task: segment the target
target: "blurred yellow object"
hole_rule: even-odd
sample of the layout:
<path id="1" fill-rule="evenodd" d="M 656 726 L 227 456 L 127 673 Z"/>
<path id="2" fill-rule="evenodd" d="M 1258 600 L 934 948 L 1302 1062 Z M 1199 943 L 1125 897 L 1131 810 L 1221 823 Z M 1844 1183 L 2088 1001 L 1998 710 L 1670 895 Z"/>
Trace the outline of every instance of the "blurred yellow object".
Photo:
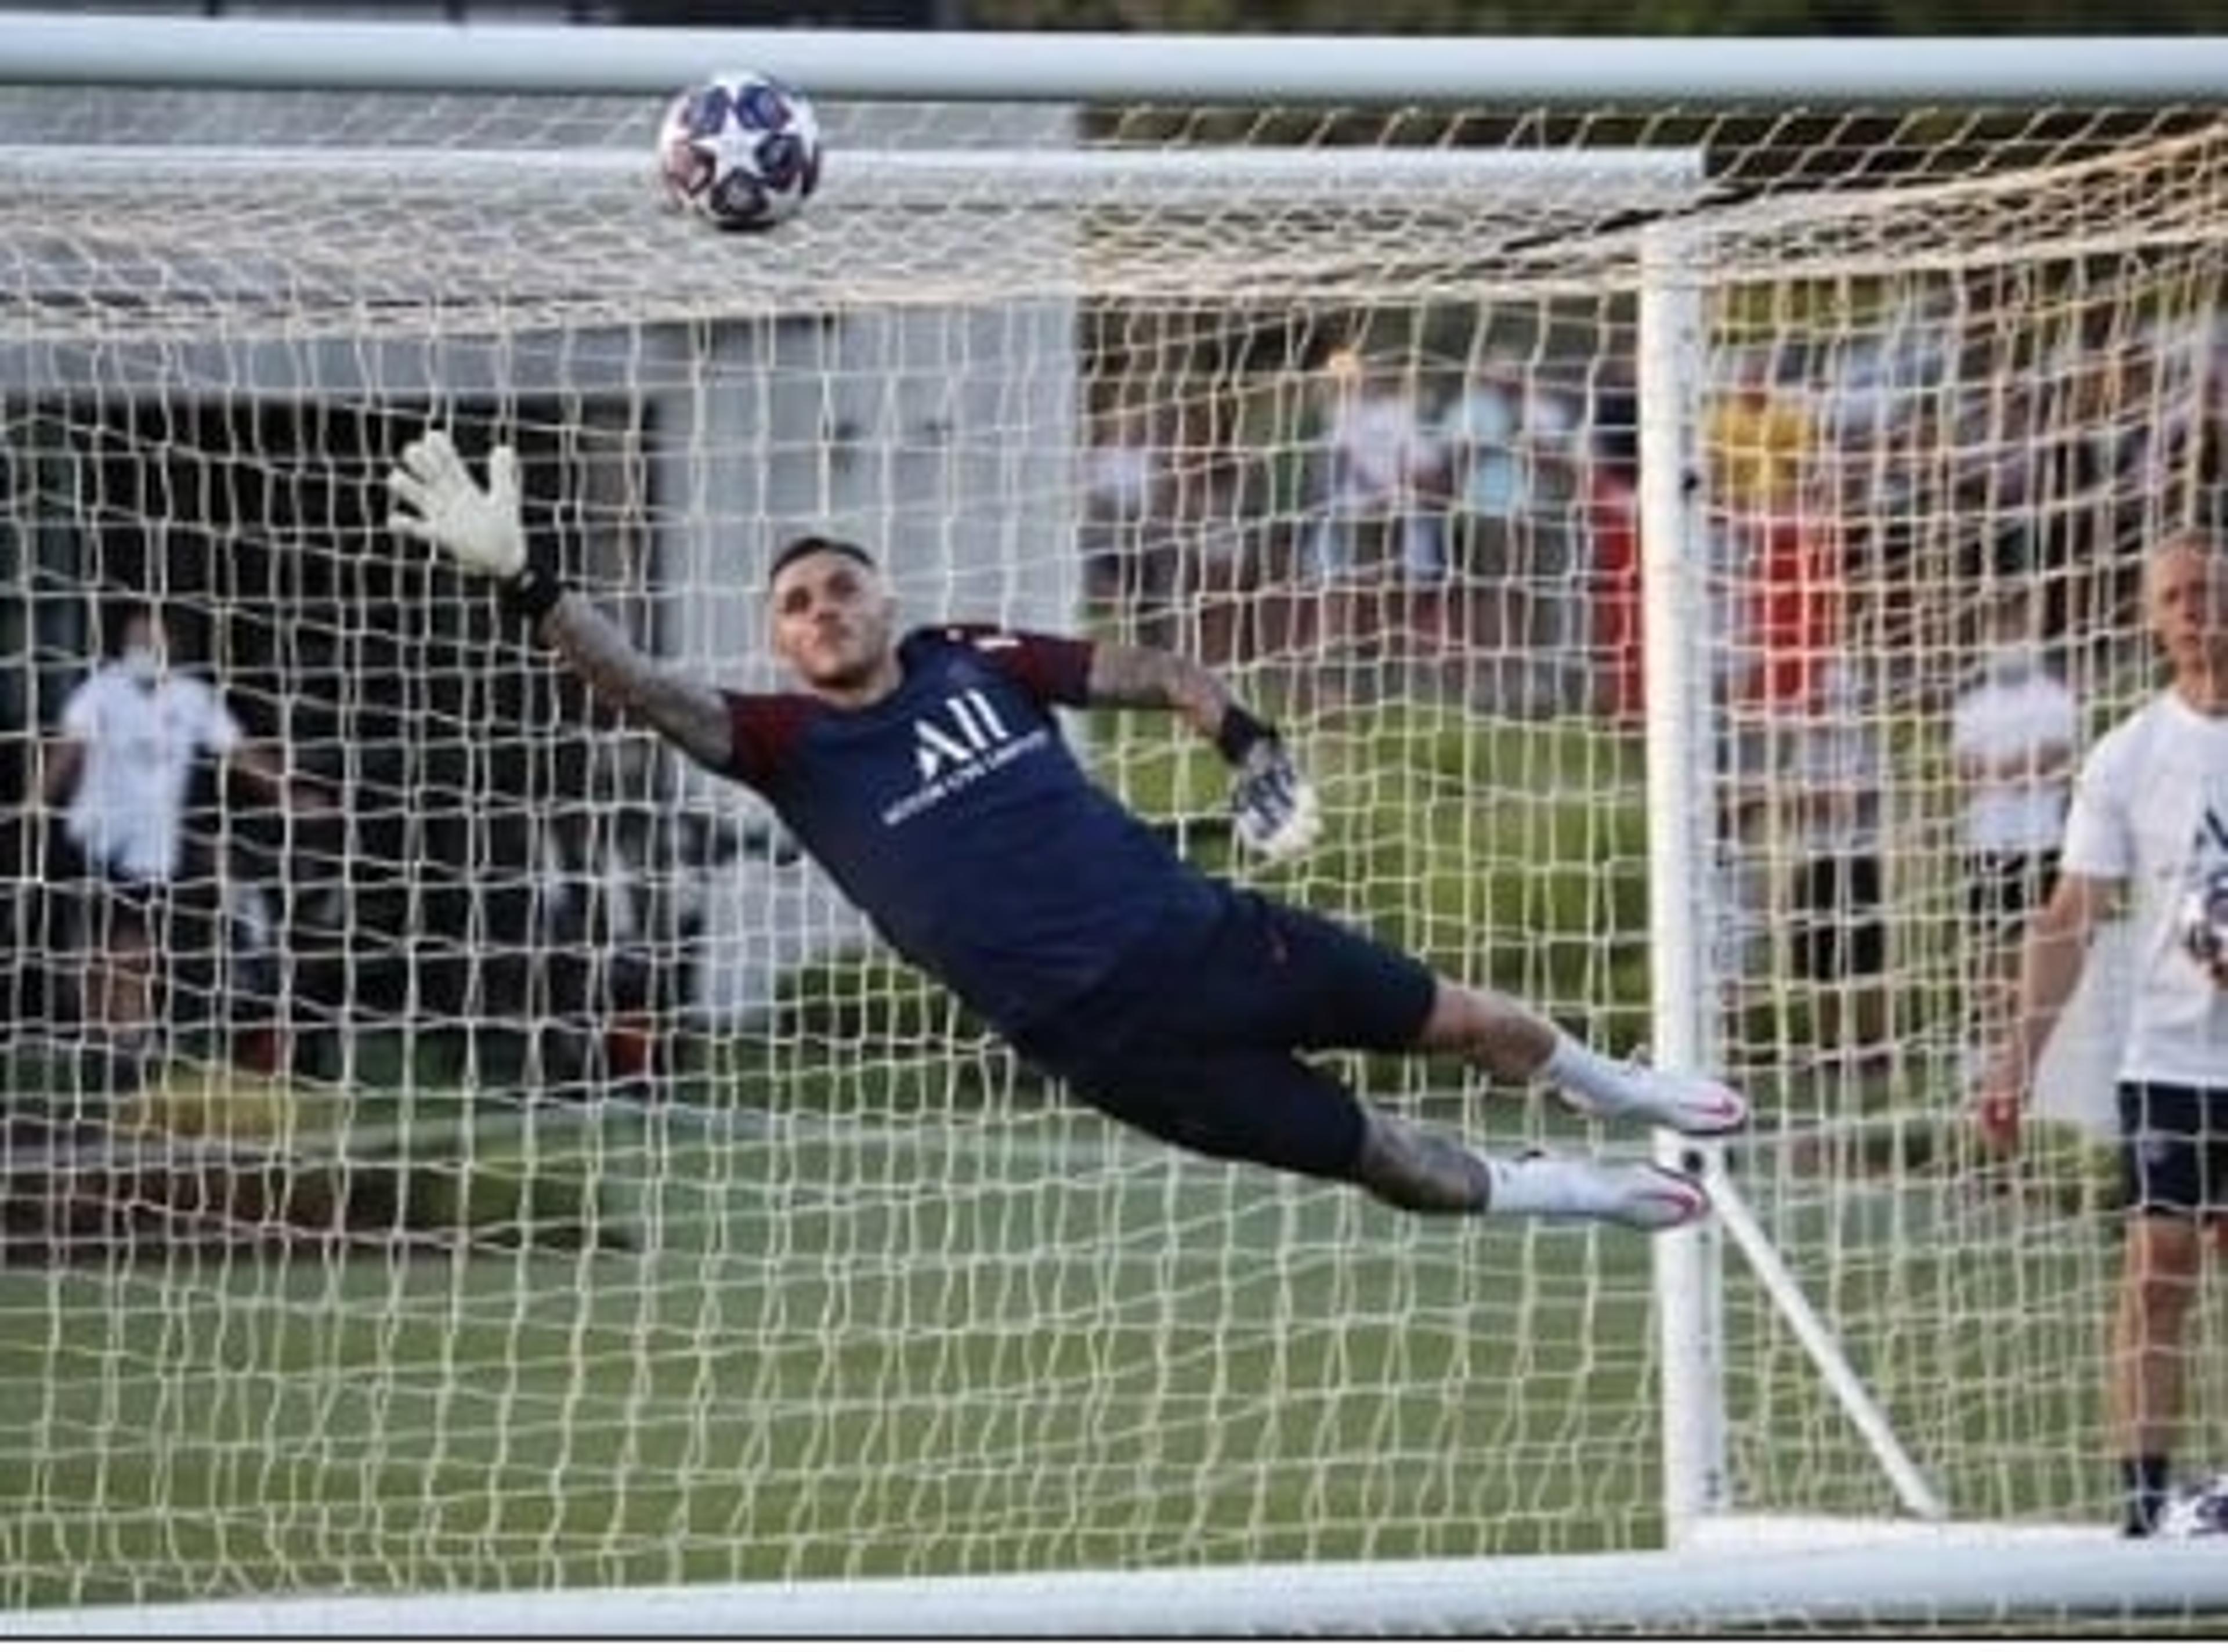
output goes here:
<path id="1" fill-rule="evenodd" d="M 124 1099 L 116 1114 L 115 1127 L 121 1132 L 163 1135 L 181 1138 L 281 1143 L 291 1141 L 301 1129 L 305 1097 L 279 1075 L 243 1071 L 223 1063 L 178 1061 L 151 1076 L 141 1089 Z"/>

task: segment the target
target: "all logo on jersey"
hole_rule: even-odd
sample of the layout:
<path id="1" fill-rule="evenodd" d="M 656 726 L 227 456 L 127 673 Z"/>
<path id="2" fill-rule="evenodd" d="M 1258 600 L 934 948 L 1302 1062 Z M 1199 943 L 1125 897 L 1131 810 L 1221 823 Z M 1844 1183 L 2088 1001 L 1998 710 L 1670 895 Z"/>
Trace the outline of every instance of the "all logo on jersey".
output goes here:
<path id="1" fill-rule="evenodd" d="M 912 725 L 918 784 L 883 809 L 881 817 L 885 826 L 895 826 L 923 812 L 1001 769 L 1018 757 L 1047 745 L 1052 737 L 1048 727 L 1035 726 L 1016 735 L 992 698 L 982 689 L 968 689 L 947 697 L 936 713 L 917 718 Z"/>
<path id="2" fill-rule="evenodd" d="M 1012 738 L 992 701 L 981 689 L 971 689 L 946 699 L 941 718 L 922 718 L 915 720 L 916 759 L 920 780 L 931 782 L 949 771 L 983 757 Z"/>

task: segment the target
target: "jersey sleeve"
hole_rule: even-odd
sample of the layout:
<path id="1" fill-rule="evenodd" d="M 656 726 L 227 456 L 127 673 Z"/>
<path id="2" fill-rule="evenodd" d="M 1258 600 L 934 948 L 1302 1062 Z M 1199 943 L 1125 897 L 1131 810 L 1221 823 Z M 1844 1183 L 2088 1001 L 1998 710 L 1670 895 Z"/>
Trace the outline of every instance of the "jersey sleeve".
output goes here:
<path id="1" fill-rule="evenodd" d="M 764 793 L 776 780 L 819 703 L 803 695 L 767 695 L 723 693 L 730 723 L 731 746 L 725 775 Z"/>
<path id="2" fill-rule="evenodd" d="M 982 625 L 963 624 L 946 627 L 946 635 L 970 646 L 985 662 L 1021 684 L 1041 703 L 1079 707 L 1087 705 L 1090 670 L 1095 646 L 1090 640 Z"/>
<path id="3" fill-rule="evenodd" d="M 2065 872 L 2099 880 L 2122 880 L 2133 874 L 2136 863 L 2132 823 L 2125 805 L 2128 776 L 2123 773 L 2128 750 L 2125 741 L 2110 737 L 2093 750 L 2078 772 L 2065 824 L 2062 863 Z"/>

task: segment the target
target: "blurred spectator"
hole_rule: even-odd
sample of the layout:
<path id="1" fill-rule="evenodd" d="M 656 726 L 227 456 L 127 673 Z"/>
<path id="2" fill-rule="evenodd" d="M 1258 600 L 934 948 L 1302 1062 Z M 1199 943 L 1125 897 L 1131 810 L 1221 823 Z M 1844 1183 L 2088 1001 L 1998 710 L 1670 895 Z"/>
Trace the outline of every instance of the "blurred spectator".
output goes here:
<path id="1" fill-rule="evenodd" d="M 1705 456 L 1713 497 L 1724 508 L 1738 513 L 1789 509 L 1800 490 L 1811 456 L 1812 419 L 1799 400 L 1777 388 L 1771 381 L 1771 356 L 1764 349 L 1749 349 L 1735 357 L 1733 389 L 1713 402 L 1706 419 Z"/>
<path id="2" fill-rule="evenodd" d="M 1195 624 L 1196 637 L 1181 645 L 1209 664 L 1227 667 L 1251 658 L 1254 647 L 1247 623 L 1255 606 L 1264 550 L 1258 542 L 1264 506 L 1258 496 L 1264 486 L 1258 464 L 1236 453 L 1214 453 L 1196 478 L 1186 478 L 1177 490 L 1176 526 L 1181 548 L 1180 589 L 1184 608 Z"/>
<path id="3" fill-rule="evenodd" d="M 1489 356 L 1450 403 L 1439 423 L 1438 439 L 1448 477 L 1451 550 L 1456 567 L 1471 581 L 1492 581 L 1505 578 L 1516 562 L 1511 542 L 1526 492 L 1517 440 L 1523 391 L 1521 364 L 1513 356 L 1498 351 Z"/>
<path id="4" fill-rule="evenodd" d="M 1983 614 L 1976 670 L 1950 710 L 1950 752 L 1963 792 L 1961 842 L 1964 899 L 1978 986 L 1969 1050 L 1986 1051 L 2000 1041 L 2015 992 L 2020 940 L 2027 918 L 2043 902 L 2054 879 L 2078 732 L 2076 696 L 2048 663 L 2040 642 L 2042 608 L 2037 592 L 2023 585 L 1998 592 Z"/>
<path id="5" fill-rule="evenodd" d="M 1816 700 L 1795 721 L 1788 779 L 1792 782 L 1796 861 L 1792 895 L 1796 970 L 1816 988 L 1816 1041 L 1821 1052 L 1868 1068 L 1887 1055 L 1885 979 L 1888 950 L 1883 855 L 1880 750 L 1875 728 L 1865 714 L 1863 682 L 1852 664 L 1837 662 L 1824 672 Z"/>
<path id="6" fill-rule="evenodd" d="M 1512 355 L 1491 355 L 1445 411 L 1437 429 L 1450 483 L 1450 533 L 1463 592 L 1462 633 L 1470 650 L 1482 656 L 1484 685 L 1495 702 L 1516 710 L 1548 710 L 1570 704 L 1569 680 L 1581 673 L 1585 592 L 1577 568 L 1586 541 L 1582 499 L 1587 472 L 1572 406 L 1555 393 L 1524 383 L 1521 368 Z"/>
<path id="7" fill-rule="evenodd" d="M 39 799 L 48 806 L 67 805 L 54 855 L 80 897 L 67 918 L 69 947 L 86 959 L 77 992 L 79 1010 L 98 1025 L 103 1044 L 133 1068 L 152 1050 L 165 962 L 174 957 L 181 920 L 238 934 L 267 928 L 266 906 L 227 900 L 221 878 L 187 880 L 186 809 L 195 763 L 204 754 L 219 760 L 276 802 L 320 813 L 330 806 L 323 788 L 288 777 L 254 751 L 214 688 L 170 663 L 168 631 L 158 609 L 141 603 L 125 611 L 117 657 L 95 669 L 68 697 L 43 763 Z M 278 1059 L 270 1028 L 235 1054 L 267 1069 Z"/>
<path id="8" fill-rule="evenodd" d="M 1111 614 L 1134 640 L 1167 646 L 1175 564 L 1175 548 L 1168 530 L 1165 463 L 1153 441 L 1149 418 L 1142 408 L 1125 407 L 1094 417 L 1084 462 L 1082 529 L 1087 591 L 1094 604 Z"/>
<path id="9" fill-rule="evenodd" d="M 1516 586 L 1522 605 L 1516 637 L 1525 669 L 1521 708 L 1544 714 L 1565 709 L 1584 700 L 1577 686 L 1588 681 L 1586 640 L 1590 591 L 1587 485 L 1590 470 L 1576 409 L 1572 400 L 1554 390 L 1537 387 L 1525 401 L 1520 445 L 1525 463 L 1525 509 Z"/>
<path id="10" fill-rule="evenodd" d="M 1794 511 L 1717 517 L 1711 523 L 1713 554 L 1722 592 L 1716 608 L 1719 630 L 1713 652 L 1727 698 L 1735 705 L 1776 717 L 1815 705 L 1843 636 L 1846 579 L 1834 521 L 1827 515 Z"/>
<path id="11" fill-rule="evenodd" d="M 1606 471 L 1627 490 L 1636 489 L 1639 469 L 1639 400 L 1633 371 L 1629 361 L 1615 359 L 1596 364 L 1592 386 L 1592 455 L 1599 470 Z"/>
<path id="12" fill-rule="evenodd" d="M 1326 364 L 1328 405 L 1316 524 L 1309 559 L 1314 576 L 1325 580 L 1371 572 L 1392 560 L 1396 545 L 1399 567 L 1412 581 L 1435 581 L 1445 567 L 1438 515 L 1422 506 L 1443 471 L 1438 443 L 1423 429 L 1413 383 L 1396 368 L 1366 365 L 1350 353 L 1341 353 Z"/>
<path id="13" fill-rule="evenodd" d="M 1620 720 L 1638 720 L 1644 710 L 1640 553 L 1635 474 L 1611 462 L 1593 464 L 1588 482 L 1588 534 L 1594 595 L 1592 611 L 1600 709 Z"/>

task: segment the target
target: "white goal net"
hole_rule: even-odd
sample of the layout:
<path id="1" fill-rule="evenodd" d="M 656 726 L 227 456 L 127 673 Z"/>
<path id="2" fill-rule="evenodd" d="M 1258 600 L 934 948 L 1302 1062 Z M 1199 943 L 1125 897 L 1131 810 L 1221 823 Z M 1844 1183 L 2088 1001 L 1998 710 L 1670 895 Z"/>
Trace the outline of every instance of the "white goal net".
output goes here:
<path id="1" fill-rule="evenodd" d="M 591 1622 L 539 1591 L 850 1584 L 827 1623 L 1105 1627 L 970 1579 L 1053 1574 L 1151 1579 L 1147 1627 L 1295 1626 L 1303 1605 L 1331 1624 L 2108 1623 L 2228 1607 L 2180 1562 L 2019 1560 L 2036 1527 L 2105 1527 L 2112 1487 L 2097 1412 L 2116 1249 L 2094 1113 L 2109 992 L 2055 1058 L 2052 1152 L 2007 1174 L 1962 1149 L 1961 1068 L 1988 1011 L 1963 905 L 1952 708 L 2009 604 L 2092 730 L 2145 681 L 2129 570 L 2163 530 L 2218 521 L 2228 141 L 2218 112 L 1411 111 L 830 105 L 827 194 L 778 234 L 723 237 L 661 209 L 648 179 L 656 99 L 0 91 L 0 782 L 36 794 L 73 689 L 117 650 L 132 604 L 158 601 L 177 670 L 217 688 L 250 746 L 332 801 L 274 805 L 237 765 L 200 768 L 140 1015 L 125 920 L 86 887 L 56 804 L 4 823 L 6 1034 L 0 1065 L 0 1610 L 305 1597 L 501 1597 L 514 1623 Z M 1701 456 L 1711 720 L 1692 762 L 1713 868 L 1693 888 L 1720 1007 L 1706 1032 L 1760 1109 L 1729 1167 L 1760 1232 L 1975 1557 L 1954 1578 L 1866 1559 L 1860 1526 L 1909 1514 L 1894 1478 L 1757 1276 L 1732 1258 L 1722 1305 L 1724 1511 L 1796 1517 L 1798 1542 L 1847 1546 L 1812 1591 L 1742 1563 L 1668 1575 L 1560 1559 L 1663 1545 L 1661 1316 L 1643 1241 L 1582 1229 L 1418 1221 L 1342 1192 L 1176 1156 L 1070 1104 L 881 951 L 746 793 L 688 772 L 528 649 L 484 597 L 385 531 L 387 466 L 430 421 L 522 452 L 530 531 L 647 646 L 737 688 L 771 686 L 757 597 L 770 547 L 812 527 L 880 547 L 910 615 L 1094 631 L 1198 652 L 1284 722 L 1327 797 L 1324 846 L 1271 877 L 1232 857 L 1214 755 L 1158 720 L 1079 718 L 1073 732 L 1107 783 L 1197 855 L 1515 993 L 1616 1049 L 1649 1037 L 1636 381 L 1642 239 L 1670 231 L 1704 325 L 1679 397 Z M 1590 1139 L 1553 1107 L 1418 1063 L 1354 1066 L 1370 1094 L 1501 1148 Z M 2228 1464 L 2228 1391 L 2193 1382 L 2186 1455 Z M 703 1600 L 641 1594 L 631 1630 Z M 1194 1577 L 1257 1578 L 1243 1610 Z"/>

